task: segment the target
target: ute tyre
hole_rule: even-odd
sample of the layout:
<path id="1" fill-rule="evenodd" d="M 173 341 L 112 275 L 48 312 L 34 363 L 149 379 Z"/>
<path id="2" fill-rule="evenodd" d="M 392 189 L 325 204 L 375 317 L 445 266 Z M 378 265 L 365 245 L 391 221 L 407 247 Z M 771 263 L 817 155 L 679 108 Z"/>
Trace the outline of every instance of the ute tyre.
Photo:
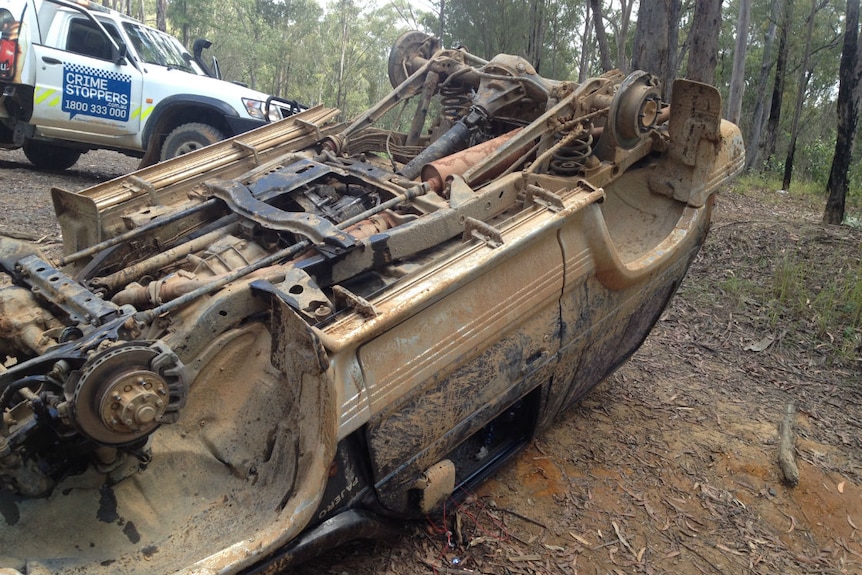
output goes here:
<path id="1" fill-rule="evenodd" d="M 222 132 L 212 126 L 201 123 L 188 123 L 179 126 L 169 133 L 161 149 L 160 159 L 165 160 L 195 151 L 224 139 Z"/>
<path id="2" fill-rule="evenodd" d="M 27 159 L 38 169 L 51 170 L 65 170 L 71 167 L 77 162 L 81 155 L 81 151 L 71 148 L 38 141 L 27 141 L 23 146 L 23 151 Z"/>

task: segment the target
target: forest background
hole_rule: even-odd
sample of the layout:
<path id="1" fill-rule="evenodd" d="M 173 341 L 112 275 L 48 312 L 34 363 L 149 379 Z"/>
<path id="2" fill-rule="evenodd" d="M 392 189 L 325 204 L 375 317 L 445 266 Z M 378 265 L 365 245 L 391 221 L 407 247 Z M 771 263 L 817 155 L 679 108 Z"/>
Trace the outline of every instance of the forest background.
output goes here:
<path id="1" fill-rule="evenodd" d="M 471 53 L 487 59 L 500 52 L 523 56 L 546 78 L 579 81 L 615 67 L 629 72 L 633 66 L 660 73 L 668 87 L 673 77 L 687 77 L 715 84 L 722 93 L 726 117 L 741 125 L 748 149 L 747 172 L 771 186 L 798 194 L 821 194 L 825 203 L 838 132 L 839 71 L 847 28 L 855 31 L 853 51 L 858 54 L 858 0 L 644 0 L 640 6 L 635 0 L 402 0 L 380 1 L 342 0 L 102 0 L 106 4 L 177 36 L 188 48 L 197 37 L 209 38 L 225 79 L 242 82 L 256 89 L 309 105 L 322 104 L 339 108 L 348 119 L 375 102 L 391 88 L 386 67 L 391 44 L 406 30 L 417 29 L 440 37 L 445 47 L 465 46 Z M 859 223 L 862 200 L 862 166 L 854 145 L 838 144 L 848 155 L 846 223 Z M 852 69 L 858 84 L 860 63 Z M 853 107 L 858 118 L 858 95 Z M 851 138 L 858 139 L 855 123 Z"/>

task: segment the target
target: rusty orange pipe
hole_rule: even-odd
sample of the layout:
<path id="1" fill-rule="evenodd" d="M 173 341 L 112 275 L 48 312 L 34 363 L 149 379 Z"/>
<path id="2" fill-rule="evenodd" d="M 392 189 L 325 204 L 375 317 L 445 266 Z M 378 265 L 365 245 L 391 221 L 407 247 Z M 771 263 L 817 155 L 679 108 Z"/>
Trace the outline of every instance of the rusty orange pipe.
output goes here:
<path id="1" fill-rule="evenodd" d="M 507 133 L 485 142 L 458 152 L 424 165 L 421 170 L 421 180 L 429 184 L 434 192 L 442 195 L 447 179 L 454 175 L 461 175 L 479 162 L 495 152 L 518 133 L 522 128 L 518 128 Z M 523 155 L 523 150 L 517 150 L 512 153 L 507 160 L 501 164 L 500 171 L 504 170 Z M 489 174 L 489 177 L 495 177 L 499 173 Z"/>

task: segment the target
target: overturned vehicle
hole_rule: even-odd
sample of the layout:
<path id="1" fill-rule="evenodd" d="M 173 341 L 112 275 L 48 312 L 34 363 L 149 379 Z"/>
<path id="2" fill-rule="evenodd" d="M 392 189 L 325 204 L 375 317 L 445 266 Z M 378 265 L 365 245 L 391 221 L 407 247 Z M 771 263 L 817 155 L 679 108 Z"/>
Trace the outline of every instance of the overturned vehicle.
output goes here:
<path id="1" fill-rule="evenodd" d="M 433 37 L 412 31 L 397 40 L 388 63 L 394 91 L 351 123 L 333 123 L 336 111 L 319 108 L 78 193 L 52 190 L 65 250 L 53 259 L 26 242 L 0 239 L 3 276 L 0 295 L 0 415 L 0 570 L 4 573 L 272 573 L 346 539 L 375 535 L 393 521 L 433 512 L 462 489 L 483 478 L 637 350 L 675 290 L 707 234 L 714 192 L 741 168 L 744 152 L 738 128 L 721 120 L 720 94 L 709 85 L 677 80 L 667 106 L 652 75 L 614 72 L 579 83 L 544 79 L 522 58 L 502 54 L 487 62 L 461 50 L 444 50 Z"/>

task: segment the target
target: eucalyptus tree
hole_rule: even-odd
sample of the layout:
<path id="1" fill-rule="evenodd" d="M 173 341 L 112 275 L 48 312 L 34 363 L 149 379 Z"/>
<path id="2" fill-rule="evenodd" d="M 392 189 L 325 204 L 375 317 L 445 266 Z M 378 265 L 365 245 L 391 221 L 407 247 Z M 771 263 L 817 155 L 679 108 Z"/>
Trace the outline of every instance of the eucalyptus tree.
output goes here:
<path id="1" fill-rule="evenodd" d="M 776 67 L 773 81 L 770 104 L 770 110 L 766 127 L 766 134 L 764 139 L 762 156 L 768 164 L 775 153 L 783 100 L 786 77 L 789 32 L 792 23 L 793 5 L 794 0 L 784 0 L 782 6 L 779 41 L 776 59 Z"/>
<path id="2" fill-rule="evenodd" d="M 811 136 L 810 126 L 818 124 L 803 121 L 803 115 L 806 99 L 810 99 L 814 105 L 808 106 L 809 115 L 822 107 L 823 103 L 834 101 L 835 80 L 838 74 L 835 64 L 841 32 L 836 27 L 842 16 L 836 10 L 836 6 L 828 0 L 812 0 L 806 23 L 806 30 L 802 61 L 799 68 L 798 85 L 785 163 L 782 187 L 788 189 L 791 181 L 798 141 L 801 135 Z M 800 129 L 804 124 L 807 130 Z"/>
<path id="3" fill-rule="evenodd" d="M 819 9 L 823 7 L 827 0 L 812 0 L 810 13 L 806 25 L 806 37 L 803 61 L 799 75 L 799 84 L 791 129 L 790 142 L 785 162 L 782 189 L 788 190 L 791 180 L 798 133 L 799 123 L 806 92 L 812 71 L 810 67 L 810 62 L 812 46 L 812 40 L 815 18 Z"/>
<path id="4" fill-rule="evenodd" d="M 208 33 L 217 22 L 218 14 L 222 5 L 214 0 L 172 0 L 168 5 L 167 14 L 171 27 L 180 30 L 179 38 L 186 47 L 197 37 L 206 37 Z"/>
<path id="5" fill-rule="evenodd" d="M 592 8 L 590 3 L 584 3 L 584 9 L 583 22 L 581 26 L 582 33 L 579 39 L 580 52 L 578 59 L 578 66 L 577 81 L 581 82 L 591 75 L 590 73 L 592 61 L 594 60 L 593 55 L 598 43 L 596 39 L 596 35 L 592 33 L 593 27 L 593 17 Z"/>
<path id="6" fill-rule="evenodd" d="M 548 19 L 545 37 L 545 44 L 547 55 L 543 61 L 542 74 L 550 78 L 565 79 L 575 79 L 572 75 L 574 71 L 574 64 L 580 45 L 577 41 L 577 28 L 583 17 L 580 2 L 552 2 L 548 8 Z"/>
<path id="7" fill-rule="evenodd" d="M 680 0 L 640 1 L 632 57 L 632 69 L 641 69 L 656 75 L 661 81 L 665 96 L 669 96 L 671 84 L 677 72 L 678 33 L 680 20 L 681 4 Z"/>
<path id="8" fill-rule="evenodd" d="M 839 75 L 839 89 L 837 105 L 837 134 L 834 154 L 827 186 L 828 198 L 822 222 L 829 224 L 839 224 L 843 222 L 846 198 L 849 188 L 849 179 L 848 175 L 852 159 L 859 120 L 860 106 L 862 99 L 862 44 L 859 40 L 860 0 L 847 0 L 844 36 Z"/>
<path id="9" fill-rule="evenodd" d="M 745 69 L 751 9 L 752 0 L 740 0 L 736 31 L 736 40 L 733 58 L 733 63 L 726 117 L 733 123 L 739 124 L 742 116 L 743 95 L 745 84 Z"/>
<path id="10" fill-rule="evenodd" d="M 770 76 L 776 65 L 773 55 L 773 50 L 778 26 L 783 14 L 784 0 L 770 0 L 770 14 L 763 24 L 766 28 L 761 28 L 763 36 L 759 74 L 751 115 L 751 124 L 748 132 L 745 169 L 749 170 L 755 166 L 759 166 L 762 155 L 761 135 L 765 126 L 765 118 L 770 115 L 771 100 L 766 98 L 766 93 Z"/>
<path id="11" fill-rule="evenodd" d="M 450 0 L 446 6 L 446 19 L 448 23 L 442 39 L 446 46 L 464 45 L 474 54 L 486 59 L 500 53 L 504 53 L 527 56 L 527 39 L 530 35 L 530 11 L 531 3 L 520 0 Z"/>
<path id="12" fill-rule="evenodd" d="M 593 16 L 593 24 L 599 49 L 602 72 L 606 72 L 612 69 L 610 48 L 605 29 L 603 12 L 601 4 L 601 0 L 590 0 L 590 6 Z"/>
<path id="13" fill-rule="evenodd" d="M 693 80 L 710 84 L 714 84 L 718 49 L 718 39 L 721 26 L 721 0 L 696 0 L 688 41 L 689 49 L 686 77 Z"/>
<path id="14" fill-rule="evenodd" d="M 630 41 L 631 15 L 636 0 L 618 0 L 613 4 L 619 6 L 619 11 L 612 10 L 605 13 L 606 18 L 606 22 L 611 29 L 615 48 L 615 67 L 625 71 L 629 71 L 629 60 L 627 56 L 626 48 L 627 44 Z"/>
<path id="15" fill-rule="evenodd" d="M 340 108 L 343 118 L 349 118 L 368 106 L 379 97 L 381 90 L 388 89 L 386 72 L 389 50 L 395 40 L 404 28 L 398 25 L 398 14 L 390 7 L 377 8 L 370 2 L 361 5 L 353 0 L 331 0 L 322 19 L 320 33 L 321 45 L 316 54 L 318 72 L 315 77 L 316 101 Z"/>

